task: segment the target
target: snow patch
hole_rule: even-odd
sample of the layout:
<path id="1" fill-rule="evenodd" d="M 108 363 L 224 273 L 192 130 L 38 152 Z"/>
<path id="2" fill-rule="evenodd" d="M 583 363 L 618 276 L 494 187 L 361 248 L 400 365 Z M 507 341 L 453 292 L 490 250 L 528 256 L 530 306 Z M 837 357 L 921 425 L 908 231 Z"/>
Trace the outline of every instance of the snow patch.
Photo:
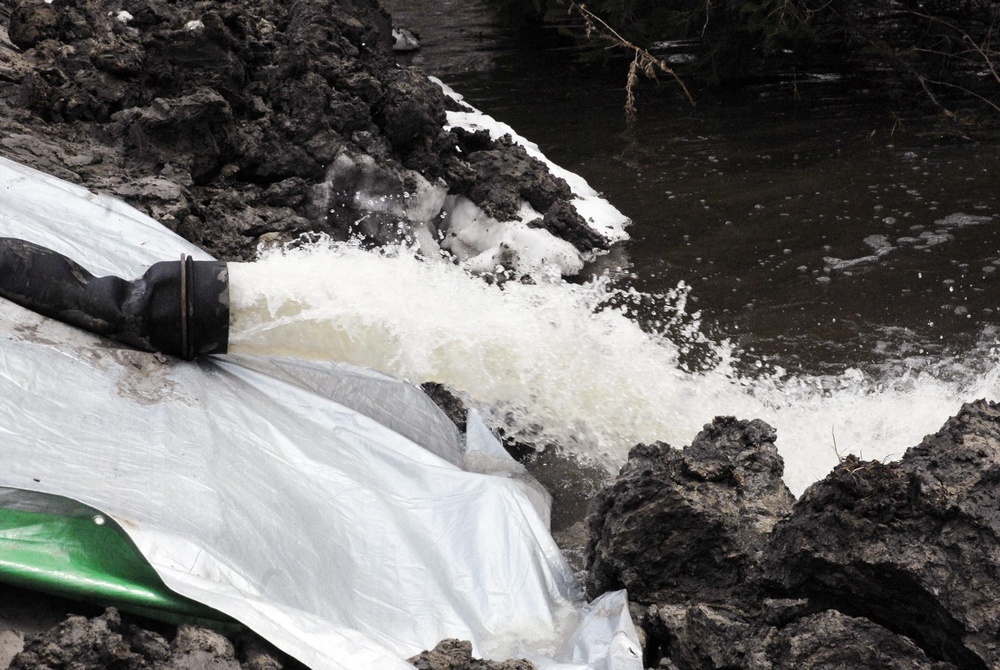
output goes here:
<path id="1" fill-rule="evenodd" d="M 426 257 L 439 257 L 444 250 L 468 270 L 477 273 L 502 273 L 519 278 L 526 275 L 543 280 L 578 274 L 594 253 L 585 254 L 570 243 L 537 224 L 544 217 L 523 200 L 516 215 L 503 222 L 492 217 L 466 197 L 449 193 L 442 179 L 432 183 L 415 171 L 403 170 L 396 174 L 378 166 L 372 157 L 343 151 L 328 167 L 325 182 L 313 190 L 314 206 L 341 219 L 336 225 L 347 227 L 349 234 L 384 243 L 415 243 Z M 463 103 L 467 111 L 449 113 L 447 128 L 459 126 L 472 130 L 487 130 L 494 139 L 508 134 L 532 156 L 546 163 L 552 172 L 566 181 L 575 196 L 572 203 L 583 219 L 610 243 L 629 239 L 624 227 L 631 221 L 588 185 L 583 178 L 548 161 L 536 145 L 516 134 L 510 127 L 491 118 Z M 341 208 L 348 208 L 358 219 L 344 223 Z M 460 101 L 461 97 L 439 81 L 432 78 L 447 94 Z"/>
<path id="2" fill-rule="evenodd" d="M 465 102 L 463 97 L 438 79 L 431 76 L 431 81 L 440 86 L 446 94 L 461 105 L 465 111 L 447 112 L 448 123 L 446 128 L 461 127 L 473 132 L 480 130 L 486 130 L 494 140 L 507 135 L 523 147 L 529 155 L 544 162 L 554 175 L 565 180 L 576 197 L 572 203 L 580 215 L 592 228 L 611 243 L 623 241 L 630 238 L 625 230 L 631 221 L 590 186 L 584 178 L 555 164 L 544 155 L 536 144 L 516 133 L 512 127 L 487 115 Z"/>

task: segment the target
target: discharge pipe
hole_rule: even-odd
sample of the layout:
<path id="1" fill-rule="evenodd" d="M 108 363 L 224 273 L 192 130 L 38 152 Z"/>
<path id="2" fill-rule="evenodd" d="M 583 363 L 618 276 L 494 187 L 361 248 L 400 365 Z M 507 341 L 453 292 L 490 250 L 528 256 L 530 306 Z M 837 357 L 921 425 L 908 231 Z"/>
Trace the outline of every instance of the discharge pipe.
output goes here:
<path id="1" fill-rule="evenodd" d="M 52 250 L 21 239 L 0 237 L 0 296 L 38 313 L 106 337 L 136 349 L 169 354 L 190 360 L 200 355 L 225 353 L 228 349 L 229 329 L 229 294 L 228 269 L 224 261 L 196 261 L 184 254 L 179 260 L 155 263 L 139 278 L 131 281 L 112 276 L 97 277 L 74 261 Z"/>

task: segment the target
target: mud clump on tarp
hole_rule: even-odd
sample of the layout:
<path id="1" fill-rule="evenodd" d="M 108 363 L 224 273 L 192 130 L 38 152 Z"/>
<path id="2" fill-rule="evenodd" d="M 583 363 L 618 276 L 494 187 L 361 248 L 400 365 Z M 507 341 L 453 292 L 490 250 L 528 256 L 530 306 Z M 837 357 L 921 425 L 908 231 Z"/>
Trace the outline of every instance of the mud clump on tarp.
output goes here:
<path id="1" fill-rule="evenodd" d="M 81 670 L 103 670 L 110 667 L 120 670 L 196 670 L 273 670 L 305 668 L 276 650 L 266 646 L 257 638 L 247 635 L 235 635 L 235 641 L 211 629 L 185 624 L 178 627 L 170 639 L 161 634 L 125 621 L 116 609 L 108 608 L 102 615 L 93 617 L 71 616 L 53 628 L 27 640 L 23 651 L 16 655 L 9 666 L 10 670 L 66 669 Z"/>
<path id="2" fill-rule="evenodd" d="M 899 462 L 885 463 L 846 457 L 827 477 L 811 486 L 794 505 L 780 480 L 783 464 L 773 448 L 774 433 L 763 423 L 716 419 L 683 451 L 660 444 L 635 448 L 618 480 L 598 495 L 589 521 L 592 532 L 588 552 L 588 594 L 628 586 L 634 615 L 645 635 L 646 667 L 767 670 L 822 668 L 919 668 L 976 670 L 1000 667 L 1000 511 L 1000 405 L 979 401 L 964 406 L 940 431 L 909 450 Z"/>
<path id="3" fill-rule="evenodd" d="M 605 245 L 569 204 L 569 187 L 515 144 L 478 137 L 471 155 L 463 153 L 469 137 L 445 129 L 447 107 L 455 103 L 419 71 L 397 66 L 392 56 L 390 17 L 374 0 L 227 1 L 99 0 L 18 0 L 0 5 L 0 95 L 0 155 L 89 188 L 120 197 L 222 260 L 250 260 L 260 240 L 287 240 L 303 233 L 325 233 L 337 239 L 363 233 L 371 244 L 395 243 L 423 225 L 444 239 L 441 216 L 407 207 L 406 196 L 428 190 L 465 196 L 489 214 L 512 216 L 511 204 L 525 197 L 540 213 L 533 223 L 587 251 Z"/>

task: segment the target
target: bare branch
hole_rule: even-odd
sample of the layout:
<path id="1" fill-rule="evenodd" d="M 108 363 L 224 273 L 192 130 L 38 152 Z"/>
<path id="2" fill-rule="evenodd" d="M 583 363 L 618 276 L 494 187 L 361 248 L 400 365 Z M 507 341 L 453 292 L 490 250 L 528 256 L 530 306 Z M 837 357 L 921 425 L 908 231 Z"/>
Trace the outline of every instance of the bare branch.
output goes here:
<path id="1" fill-rule="evenodd" d="M 584 21 L 585 32 L 588 38 L 595 32 L 613 41 L 613 46 L 631 50 L 635 55 L 629 67 L 626 89 L 626 102 L 625 106 L 626 120 L 631 124 L 637 119 L 637 113 L 635 102 L 635 88 L 638 84 L 640 72 L 649 79 L 657 80 L 656 74 L 657 70 L 672 77 L 680 87 L 692 106 L 696 105 L 694 98 L 684 83 L 672 68 L 663 60 L 657 58 L 647 50 L 637 46 L 627 40 L 602 19 L 589 10 L 586 6 L 570 0 L 568 11 L 578 13 Z"/>

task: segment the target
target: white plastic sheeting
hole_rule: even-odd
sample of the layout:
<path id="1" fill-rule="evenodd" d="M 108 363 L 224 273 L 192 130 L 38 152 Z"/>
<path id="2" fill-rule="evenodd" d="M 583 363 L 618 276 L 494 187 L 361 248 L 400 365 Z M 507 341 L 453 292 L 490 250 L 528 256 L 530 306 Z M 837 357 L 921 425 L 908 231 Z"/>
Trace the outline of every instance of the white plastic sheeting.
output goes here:
<path id="1" fill-rule="evenodd" d="M 67 496 L 117 519 L 170 589 L 228 614 L 314 669 L 411 668 L 404 659 L 449 637 L 472 640 L 475 655 L 498 658 L 526 656 L 543 668 L 640 669 L 639 647 L 623 593 L 609 594 L 584 608 L 573 576 L 548 532 L 544 500 L 509 461 L 474 420 L 468 445 L 431 401 L 416 388 L 376 373 L 347 366 L 262 357 L 217 357 L 192 363 L 123 349 L 100 338 L 44 318 L 0 299 L 0 485 Z M 0 158 L 0 236 L 24 238 L 66 254 L 96 274 L 137 278 L 149 264 L 190 254 L 197 259 L 209 257 L 130 207 Z M 487 462 L 489 475 L 463 469 Z"/>

